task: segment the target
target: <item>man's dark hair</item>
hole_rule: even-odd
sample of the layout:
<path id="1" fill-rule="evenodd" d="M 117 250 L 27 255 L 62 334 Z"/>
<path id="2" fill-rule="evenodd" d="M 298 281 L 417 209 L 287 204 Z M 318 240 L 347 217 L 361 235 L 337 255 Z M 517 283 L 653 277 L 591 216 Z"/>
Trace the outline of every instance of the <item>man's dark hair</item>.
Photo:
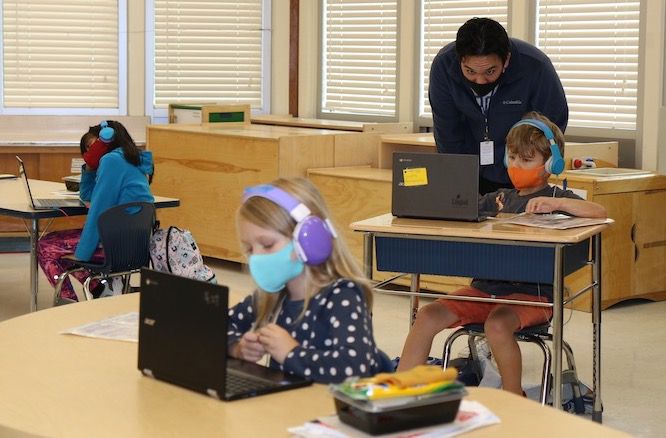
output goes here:
<path id="1" fill-rule="evenodd" d="M 502 25 L 496 21 L 488 18 L 480 18 L 476 17 L 469 20 L 458 29 L 455 48 L 458 59 L 461 60 L 465 57 L 470 56 L 484 56 L 494 54 L 498 55 L 503 63 L 507 60 L 510 49 L 508 34 Z"/>

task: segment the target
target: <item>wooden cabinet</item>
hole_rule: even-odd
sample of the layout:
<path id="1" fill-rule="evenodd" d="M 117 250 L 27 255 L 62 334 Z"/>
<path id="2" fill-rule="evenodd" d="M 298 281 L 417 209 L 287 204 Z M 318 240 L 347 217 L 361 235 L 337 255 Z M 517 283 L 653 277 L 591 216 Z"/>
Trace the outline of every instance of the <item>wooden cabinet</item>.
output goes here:
<path id="1" fill-rule="evenodd" d="M 203 255 L 238 262 L 244 261 L 235 227 L 235 215 L 245 187 L 268 182 L 279 177 L 305 176 L 308 168 L 333 167 L 346 160 L 360 160 L 367 154 L 359 154 L 361 158 L 352 153 L 353 149 L 376 150 L 380 135 L 373 134 L 267 125 L 250 125 L 228 126 L 224 124 L 176 125 L 152 125 L 147 128 L 147 143 L 154 156 L 156 171 L 152 186 L 154 194 L 179 198 L 181 207 L 160 213 L 161 225 L 174 225 L 190 229 L 198 243 Z M 366 164 L 358 161 L 354 164 Z"/>
<path id="2" fill-rule="evenodd" d="M 661 294 L 661 299 L 666 299 L 666 188 L 659 190 L 649 190 L 633 194 L 634 219 L 631 236 L 634 247 L 634 255 L 633 296 L 650 298 L 651 296 L 655 297 Z"/>
<path id="3" fill-rule="evenodd" d="M 643 298 L 653 300 L 662 300 L 666 298 L 666 176 L 653 174 L 629 176 L 605 177 L 582 176 L 567 174 L 567 178 L 570 188 L 579 190 L 590 200 L 604 205 L 610 218 L 616 222 L 602 234 L 602 308 L 606 308 L 621 301 L 633 298 Z M 580 278 L 574 278 L 566 287 L 574 293 L 584 282 L 585 272 L 580 272 Z M 574 302 L 574 308 L 581 310 L 590 310 L 590 298 L 586 297 Z"/>

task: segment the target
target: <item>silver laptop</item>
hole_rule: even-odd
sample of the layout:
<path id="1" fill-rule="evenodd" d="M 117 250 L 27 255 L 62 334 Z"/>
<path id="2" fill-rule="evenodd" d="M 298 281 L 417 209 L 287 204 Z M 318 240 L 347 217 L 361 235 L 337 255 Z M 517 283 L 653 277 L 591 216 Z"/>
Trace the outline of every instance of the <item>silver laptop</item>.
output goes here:
<path id="1" fill-rule="evenodd" d="M 479 170 L 478 155 L 408 152 L 393 152 L 392 212 L 393 216 L 402 217 L 470 221 L 480 221 L 486 219 L 488 215 L 480 214 L 478 200 Z"/>
<path id="2" fill-rule="evenodd" d="M 227 357 L 228 287 L 173 275 L 144 268 L 141 272 L 141 286 L 139 320 L 138 368 L 144 375 L 209 395 L 215 398 L 228 401 L 261 395 L 310 385 L 312 381 L 253 363 Z"/>
<path id="3" fill-rule="evenodd" d="M 19 174 L 19 178 L 21 179 L 31 206 L 34 210 L 48 210 L 75 207 L 82 207 L 85 205 L 78 199 L 56 198 L 33 198 L 24 163 L 20 157 L 16 156 L 18 162 Z"/>

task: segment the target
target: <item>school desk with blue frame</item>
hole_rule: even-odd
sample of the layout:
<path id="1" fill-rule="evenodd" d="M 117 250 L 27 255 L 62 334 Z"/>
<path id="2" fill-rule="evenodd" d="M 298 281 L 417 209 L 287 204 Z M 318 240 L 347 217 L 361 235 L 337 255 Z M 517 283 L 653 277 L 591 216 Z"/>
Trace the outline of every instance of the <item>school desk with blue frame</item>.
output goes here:
<path id="1" fill-rule="evenodd" d="M 29 206 L 29 201 L 19 178 L 0 180 L 0 215 L 14 217 L 29 221 L 28 233 L 30 240 L 30 289 L 31 293 L 30 306 L 30 312 L 37 311 L 38 283 L 38 265 L 37 246 L 40 232 L 39 221 L 43 219 L 50 219 L 71 216 L 82 216 L 87 215 L 88 210 L 85 206 L 60 209 L 46 210 L 35 210 Z M 65 191 L 65 185 L 61 183 L 30 179 L 30 187 L 35 198 L 53 198 L 52 192 Z M 155 196 L 155 208 L 177 207 L 181 202 L 177 199 Z"/>
<path id="2" fill-rule="evenodd" d="M 587 292 L 592 290 L 593 354 L 593 381 L 594 401 L 592 419 L 602 422 L 600 371 L 601 367 L 601 281 L 601 233 L 607 224 L 561 230 L 557 230 L 511 225 L 494 219 L 479 223 L 395 218 L 390 213 L 350 224 L 354 231 L 364 232 L 364 266 L 367 277 L 371 278 L 374 254 L 376 249 L 376 270 L 412 274 L 410 291 L 375 290 L 397 294 L 408 295 L 412 298 L 411 321 L 418 309 L 418 296 L 475 301 L 490 301 L 515 305 L 536 303 L 421 293 L 419 286 L 419 274 L 444 275 L 548 284 L 553 284 L 553 302 L 540 305 L 552 307 L 553 357 L 553 405 L 561 410 L 562 388 L 562 364 L 563 306 Z M 564 277 L 589 264 L 593 267 L 591 283 L 565 300 L 563 293 Z"/>

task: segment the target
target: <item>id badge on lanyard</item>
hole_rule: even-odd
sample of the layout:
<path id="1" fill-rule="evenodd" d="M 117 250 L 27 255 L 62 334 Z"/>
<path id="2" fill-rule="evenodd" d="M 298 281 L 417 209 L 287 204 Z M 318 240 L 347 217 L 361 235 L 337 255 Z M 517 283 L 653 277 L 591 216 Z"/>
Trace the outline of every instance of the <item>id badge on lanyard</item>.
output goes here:
<path id="1" fill-rule="evenodd" d="M 489 137 L 488 114 L 490 103 L 490 101 L 495 94 L 496 88 L 490 93 L 490 98 L 485 101 L 481 100 L 480 104 L 481 110 L 484 116 L 485 127 L 483 140 L 480 143 L 479 153 L 480 165 L 494 165 L 494 142 Z"/>
<path id="2" fill-rule="evenodd" d="M 480 165 L 490 165 L 494 164 L 494 142 L 489 138 L 488 129 L 488 122 L 486 116 L 485 121 L 485 128 L 484 139 L 480 143 L 480 151 L 479 155 L 480 159 Z"/>

